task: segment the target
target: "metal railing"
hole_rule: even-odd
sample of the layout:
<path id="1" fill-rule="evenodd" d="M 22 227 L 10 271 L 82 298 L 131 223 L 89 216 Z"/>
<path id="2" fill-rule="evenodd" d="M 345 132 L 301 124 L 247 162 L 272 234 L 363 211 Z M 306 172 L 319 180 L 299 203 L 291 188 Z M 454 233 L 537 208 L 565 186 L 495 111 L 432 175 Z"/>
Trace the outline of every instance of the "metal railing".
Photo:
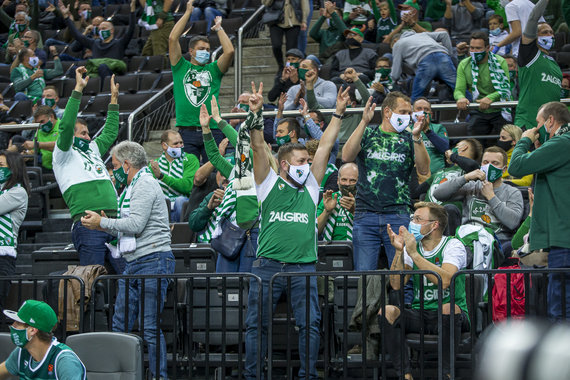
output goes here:
<path id="1" fill-rule="evenodd" d="M 253 25 L 258 25 L 257 32 L 263 26 L 259 24 L 260 18 L 263 14 L 265 10 L 265 6 L 261 5 L 245 22 L 238 30 L 237 45 L 236 57 L 235 61 L 234 82 L 235 87 L 234 90 L 234 98 L 237 100 L 241 92 L 242 84 L 242 74 L 243 52 L 243 45 L 244 33 L 250 29 L 251 29 Z"/>
<path id="2" fill-rule="evenodd" d="M 173 81 L 159 91 L 148 100 L 129 115 L 127 122 L 127 140 L 134 141 L 141 143 L 145 140 L 149 131 L 154 130 L 165 130 L 170 128 L 170 121 L 175 115 L 175 110 L 174 97 L 172 92 L 173 86 Z M 149 109 L 156 104 L 156 109 Z"/>

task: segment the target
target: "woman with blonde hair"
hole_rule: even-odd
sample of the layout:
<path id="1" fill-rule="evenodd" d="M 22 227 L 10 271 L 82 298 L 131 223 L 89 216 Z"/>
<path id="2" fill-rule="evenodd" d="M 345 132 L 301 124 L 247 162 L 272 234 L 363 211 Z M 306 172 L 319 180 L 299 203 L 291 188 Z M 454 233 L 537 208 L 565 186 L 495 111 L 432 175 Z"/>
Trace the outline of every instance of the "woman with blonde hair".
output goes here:
<path id="1" fill-rule="evenodd" d="M 516 144 L 521 138 L 523 132 L 521 128 L 513 124 L 505 124 L 502 128 L 496 145 L 506 151 L 508 159 L 507 162 L 507 168 L 510 162 L 513 149 Z M 522 186 L 527 187 L 531 185 L 533 177 L 533 175 L 528 175 L 521 178 L 516 178 L 509 174 L 507 170 L 503 174 L 503 180 L 507 181 L 511 183 L 516 186 Z"/>

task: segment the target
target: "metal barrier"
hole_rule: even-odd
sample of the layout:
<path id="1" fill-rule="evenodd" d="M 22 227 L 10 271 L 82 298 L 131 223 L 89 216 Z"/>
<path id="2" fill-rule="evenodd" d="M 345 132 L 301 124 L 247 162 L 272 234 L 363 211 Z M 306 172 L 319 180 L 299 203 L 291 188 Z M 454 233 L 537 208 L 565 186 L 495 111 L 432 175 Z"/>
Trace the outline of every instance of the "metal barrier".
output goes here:
<path id="1" fill-rule="evenodd" d="M 141 143 L 147 139 L 148 132 L 152 130 L 163 130 L 170 129 L 170 120 L 175 117 L 175 108 L 173 92 L 173 81 L 158 92 L 147 101 L 130 114 L 127 121 L 127 139 L 133 141 Z"/>
<path id="2" fill-rule="evenodd" d="M 265 11 L 265 6 L 261 5 L 244 23 L 238 30 L 237 44 L 235 64 L 234 85 L 234 98 L 237 100 L 241 92 L 242 84 L 243 41 L 243 38 L 249 35 L 255 35 L 265 26 L 259 22 Z"/>

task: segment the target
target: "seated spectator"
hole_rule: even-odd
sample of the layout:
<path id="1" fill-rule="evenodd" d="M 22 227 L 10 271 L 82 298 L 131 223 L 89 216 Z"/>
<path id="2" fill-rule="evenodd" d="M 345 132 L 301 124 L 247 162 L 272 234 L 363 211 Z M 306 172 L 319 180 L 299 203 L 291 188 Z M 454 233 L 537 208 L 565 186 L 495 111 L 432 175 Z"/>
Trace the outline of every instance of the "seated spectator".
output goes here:
<path id="1" fill-rule="evenodd" d="M 294 118 L 290 118 L 279 119 L 278 121 L 276 117 L 275 126 L 275 139 L 278 146 L 281 146 L 288 143 L 299 143 L 300 130 L 300 126 L 298 121 Z"/>
<path id="2" fill-rule="evenodd" d="M 5 63 L 11 63 L 14 59 L 22 47 L 24 47 L 22 39 L 26 32 L 30 31 L 30 20 L 27 11 L 19 11 L 15 13 L 14 19 L 9 18 L 10 22 L 8 38 L 3 46 L 6 50 L 5 59 Z M 37 46 L 41 48 L 43 47 L 40 36 Z M 0 6 L 0 12 L 3 12 L 2 8 Z"/>
<path id="3" fill-rule="evenodd" d="M 352 229 L 355 207 L 356 184 L 358 180 L 358 167 L 353 163 L 345 163 L 338 171 L 338 186 L 340 191 L 335 192 L 328 190 L 323 194 L 323 198 L 320 203 L 317 209 L 317 213 L 318 235 L 323 237 L 325 241 L 352 241 Z"/>
<path id="4" fill-rule="evenodd" d="M 440 201 L 457 200 L 462 200 L 463 204 L 462 219 L 462 224 L 479 224 L 493 232 L 502 243 L 510 242 L 514 231 L 520 224 L 524 208 L 522 194 L 518 189 L 503 182 L 502 174 L 506 170 L 507 154 L 503 149 L 494 146 L 486 149 L 483 154 L 482 168 L 473 171 L 440 184 L 433 194 Z"/>
<path id="5" fill-rule="evenodd" d="M 40 124 L 39 128 L 36 133 L 35 137 L 39 151 L 42 167 L 51 171 L 52 167 L 52 158 L 59 132 L 59 125 L 60 121 L 51 107 L 47 106 L 41 106 L 34 112 L 34 122 Z M 34 141 L 27 140 L 22 142 L 22 148 L 26 150 L 33 150 L 35 145 Z M 23 141 L 14 137 L 13 142 L 15 143 Z"/>
<path id="6" fill-rule="evenodd" d="M 391 42 L 392 52 L 392 65 L 391 76 L 393 83 L 399 80 L 405 65 L 415 72 L 415 76 L 412 89 L 412 101 L 424 95 L 426 89 L 434 79 L 439 78 L 453 90 L 456 84 L 456 70 L 451 58 L 453 53 L 452 48 L 451 41 L 447 32 L 437 32 L 417 33 L 413 31 L 406 31 L 403 33 L 394 35 Z"/>
<path id="7" fill-rule="evenodd" d="M 284 106 L 284 110 L 291 110 L 299 108 L 299 100 L 302 98 L 308 101 L 308 99 L 314 97 L 321 108 L 333 108 L 336 101 L 336 94 L 337 90 L 335 85 L 332 81 L 325 80 L 319 77 L 319 68 L 315 61 L 310 59 L 304 59 L 300 64 L 298 71 L 298 76 L 302 83 L 291 86 L 287 92 L 287 100 Z"/>
<path id="8" fill-rule="evenodd" d="M 497 134 L 506 122 L 501 113 L 501 109 L 489 109 L 491 102 L 511 100 L 509 70 L 505 59 L 489 51 L 489 44 L 488 35 L 482 32 L 476 32 L 471 35 L 470 46 L 470 57 L 461 61 L 457 69 L 457 78 L 454 96 L 459 110 L 465 110 L 470 102 L 467 91 L 471 93 L 473 98 L 479 105 L 479 110 L 471 110 L 469 124 L 471 135 L 484 135 Z"/>
<path id="9" fill-rule="evenodd" d="M 463 0 L 452 6 L 452 0 L 445 0 L 446 4 L 446 8 L 444 16 L 446 27 L 450 32 L 452 38 L 458 41 L 468 41 L 472 32 L 480 30 L 481 20 L 484 15 L 484 10 L 483 5 L 479 2 L 472 2 L 469 0 Z"/>
<path id="10" fill-rule="evenodd" d="M 413 117 L 415 116 L 424 115 L 428 121 L 422 131 L 422 138 L 430 159 L 430 171 L 432 175 L 436 173 L 445 167 L 445 153 L 449 148 L 449 140 L 446 128 L 440 124 L 432 123 L 433 115 L 431 104 L 427 98 L 421 97 L 416 100 L 413 104 Z"/>
<path id="11" fill-rule="evenodd" d="M 189 21 L 194 22 L 204 19 L 207 21 L 206 34 L 209 36 L 212 24 L 213 24 L 216 17 L 221 17 L 226 18 L 228 13 L 228 0 L 196 0 L 194 4 L 194 8 Z"/>
<path id="12" fill-rule="evenodd" d="M 403 284 L 407 283 L 411 277 L 413 282 L 414 296 L 411 308 L 392 305 L 386 305 L 385 312 L 381 309 L 378 316 L 380 326 L 384 325 L 386 347 L 398 374 L 405 373 L 405 379 L 412 379 L 410 363 L 407 348 L 402 350 L 402 338 L 405 333 L 420 333 L 437 334 L 441 328 L 443 352 L 443 372 L 449 378 L 451 361 L 449 348 L 454 345 L 457 354 L 461 333 L 470 330 L 465 288 L 465 276 L 455 277 L 454 310 L 451 310 L 451 298 L 450 286 L 453 275 L 467 266 L 467 255 L 463 243 L 451 236 L 443 236 L 447 223 L 447 214 L 442 206 L 428 202 L 415 203 L 416 210 L 413 215 L 408 228 L 401 226 L 397 234 L 393 232 L 390 225 L 387 226 L 389 236 L 396 253 L 390 269 L 394 271 L 409 270 L 428 270 L 436 272 L 439 276 L 428 275 L 406 275 Z M 443 289 L 442 305 L 443 323 L 442 328 L 438 323 L 438 285 Z M 390 275 L 390 285 L 395 290 L 401 290 L 401 275 Z M 450 342 L 451 313 L 454 313 L 454 341 Z"/>
<path id="13" fill-rule="evenodd" d="M 398 21 L 396 11 L 392 0 L 383 0 L 377 6 L 377 0 L 371 1 L 374 16 L 374 20 L 376 25 L 375 32 L 375 37 L 374 41 L 377 43 L 388 43 L 390 42 L 387 36 L 397 27 Z"/>
<path id="14" fill-rule="evenodd" d="M 384 39 L 388 43 L 390 42 L 395 34 L 402 33 L 403 31 L 412 30 L 417 33 L 428 32 L 432 31 L 431 23 L 424 21 L 419 21 L 419 17 L 420 7 L 416 0 L 407 0 L 398 6 L 400 13 L 401 23 L 387 35 Z"/>
<path id="15" fill-rule="evenodd" d="M 561 82 L 561 99 L 567 98 L 570 97 L 570 74 L 566 73 L 563 73 L 563 78 Z"/>
<path id="16" fill-rule="evenodd" d="M 369 1 L 365 0 L 364 1 L 358 0 L 345 0 L 344 3 L 343 16 L 343 20 L 347 25 L 352 26 L 359 26 L 364 25 L 367 21 L 368 17 L 372 15 L 372 9 L 370 8 Z"/>
<path id="17" fill-rule="evenodd" d="M 183 152 L 183 143 L 182 138 L 179 133 L 173 130 L 166 130 L 161 137 L 161 145 L 163 152 L 161 156 L 150 163 L 150 168 L 155 178 L 157 178 L 161 187 L 165 197 L 170 200 L 170 221 L 176 223 L 181 221 L 181 214 L 184 203 L 187 202 L 193 186 L 194 176 L 200 165 L 197 156 Z"/>
<path id="18" fill-rule="evenodd" d="M 54 111 L 56 115 L 57 119 L 61 119 L 65 110 L 58 107 L 59 97 L 57 93 L 57 90 L 55 86 L 50 85 L 45 87 L 42 93 L 42 97 L 39 103 L 43 106 L 47 106 L 51 107 Z"/>
<path id="19" fill-rule="evenodd" d="M 39 41 L 41 40 L 41 36 L 39 32 L 35 30 L 27 30 L 21 38 L 24 47 L 28 48 L 33 51 L 40 60 L 40 66 L 44 66 L 48 59 L 46 51 L 38 46 Z M 57 51 L 50 50 L 53 54 L 57 55 Z"/>
<path id="20" fill-rule="evenodd" d="M 45 81 L 52 79 L 63 74 L 63 68 L 57 55 L 54 60 L 54 68 L 43 70 L 39 68 L 39 59 L 32 50 L 23 47 L 18 54 L 12 70 L 10 76 L 15 92 L 14 100 L 20 101 L 23 100 L 31 100 L 36 101 L 42 98 L 44 88 L 46 87 Z"/>
<path id="21" fill-rule="evenodd" d="M 286 55 L 286 63 L 281 73 L 276 75 L 273 87 L 268 93 L 268 98 L 270 102 L 274 102 L 279 98 L 280 94 L 288 91 L 292 86 L 300 83 L 299 80 L 298 71 L 301 61 L 305 59 L 305 55 L 297 48 L 287 50 Z"/>
<path id="22" fill-rule="evenodd" d="M 490 17 L 488 22 L 489 28 L 489 42 L 491 46 L 496 45 L 503 40 L 508 36 L 508 32 L 504 29 L 504 21 L 501 15 L 495 14 Z M 504 57 L 504 56 L 511 53 L 512 48 L 512 44 L 507 45 L 502 47 L 496 53 Z"/>
<path id="23" fill-rule="evenodd" d="M 377 104 L 381 104 L 388 93 L 393 90 L 398 90 L 399 92 L 399 87 L 392 80 L 391 75 L 391 62 L 389 58 L 385 57 L 381 57 L 377 59 L 375 69 L 375 75 L 374 80 L 370 84 L 369 94 L 373 97 L 373 102 Z"/>
<path id="24" fill-rule="evenodd" d="M 508 22 L 510 31 L 506 37 L 492 47 L 492 52 L 497 53 L 501 47 L 503 47 L 512 44 L 512 48 L 511 53 L 514 57 L 518 57 L 521 37 L 528 21 L 530 14 L 535 5 L 529 0 L 508 0 L 508 3 L 504 6 L 507 22 Z M 539 22 L 544 23 L 544 19 L 541 15 Z"/>
<path id="25" fill-rule="evenodd" d="M 506 151 L 508 157 L 507 166 L 508 167 L 514 147 L 521 138 L 523 132 L 521 128 L 512 124 L 507 124 L 502 128 L 498 139 L 496 145 Z M 527 187 L 531 185 L 533 178 L 532 173 L 521 178 L 517 178 L 509 174 L 507 169 L 503 174 L 503 180 L 507 181 L 516 186 L 520 186 Z"/>
<path id="26" fill-rule="evenodd" d="M 170 9 L 172 5 L 172 1 L 158 0 L 160 1 L 138 0 L 143 9 L 143 15 L 138 24 L 140 26 L 151 32 L 142 50 L 142 56 L 150 56 L 165 55 L 168 51 L 168 38 L 174 26 L 174 18 Z M 206 7 L 206 18 L 208 21 L 207 33 L 210 31 L 211 24 L 216 16 L 208 17 L 210 7 Z M 215 0 L 216 6 L 220 2 L 225 2 L 228 0 Z M 221 11 L 217 11 L 218 15 L 225 16 Z M 192 16 L 200 10 L 196 9 L 193 13 Z"/>
<path id="27" fill-rule="evenodd" d="M 331 81 L 338 85 L 346 83 L 342 75 L 347 68 L 351 67 L 359 74 L 360 80 L 366 84 L 374 78 L 375 67 L 377 56 L 376 52 L 371 49 L 362 47 L 362 43 L 364 39 L 363 33 L 357 28 L 354 28 L 345 30 L 346 43 L 348 47 L 337 52 L 333 57 L 331 65 Z"/>
<path id="28" fill-rule="evenodd" d="M 82 33 L 89 32 L 89 26 L 92 25 L 92 10 L 90 2 L 83 0 L 78 4 L 79 6 L 76 10 L 77 15 L 72 10 L 70 17 L 72 20 L 76 29 Z M 63 35 L 63 43 L 72 43 L 75 39 L 70 29 L 66 28 Z M 53 44 L 53 39 L 49 42 Z M 49 43 L 46 41 L 46 45 Z M 56 13 L 60 14 L 59 12 Z"/>
<path id="29" fill-rule="evenodd" d="M 324 2 L 325 8 L 321 8 L 319 18 L 310 29 L 309 36 L 315 41 L 319 43 L 319 57 L 322 59 L 327 59 L 343 47 L 343 42 L 345 41 L 344 32 L 347 28 L 342 19 L 342 10 L 336 7 L 334 3 L 330 1 Z M 325 24 L 325 20 L 328 27 L 326 29 L 321 27 Z"/>

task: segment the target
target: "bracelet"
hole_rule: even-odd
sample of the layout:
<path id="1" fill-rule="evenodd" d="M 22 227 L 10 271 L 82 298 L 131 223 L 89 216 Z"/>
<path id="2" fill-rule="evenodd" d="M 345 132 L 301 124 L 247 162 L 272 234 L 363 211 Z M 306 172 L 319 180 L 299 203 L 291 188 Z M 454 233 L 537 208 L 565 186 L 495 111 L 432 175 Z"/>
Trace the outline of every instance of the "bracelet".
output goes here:
<path id="1" fill-rule="evenodd" d="M 421 135 L 420 135 L 417 140 L 412 136 L 412 141 L 416 144 L 421 144 L 423 140 L 422 139 Z"/>
<path id="2" fill-rule="evenodd" d="M 306 120 L 310 118 L 310 115 L 306 114 L 308 115 L 304 115 L 303 118 Z"/>
<path id="3" fill-rule="evenodd" d="M 343 115 L 338 115 L 340 114 L 333 113 L 333 115 L 331 116 L 338 118 L 338 119 L 342 119 L 343 117 Z"/>
<path id="4" fill-rule="evenodd" d="M 223 28 L 223 27 L 220 26 L 219 28 L 215 29 L 213 29 L 213 31 L 218 32 L 224 29 Z"/>

